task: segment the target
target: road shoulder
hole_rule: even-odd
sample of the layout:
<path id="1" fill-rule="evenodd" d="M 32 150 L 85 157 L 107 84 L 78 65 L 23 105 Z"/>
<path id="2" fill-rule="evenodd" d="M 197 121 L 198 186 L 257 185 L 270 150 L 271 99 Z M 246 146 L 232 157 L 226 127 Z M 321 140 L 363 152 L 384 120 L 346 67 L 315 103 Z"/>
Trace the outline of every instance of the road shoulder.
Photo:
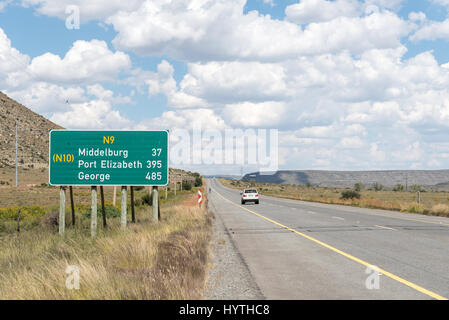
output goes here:
<path id="1" fill-rule="evenodd" d="M 212 249 L 213 253 L 212 262 L 212 266 L 209 271 L 205 295 L 205 299 L 212 300 L 260 300 L 265 299 L 250 272 L 246 264 L 234 244 L 219 215 L 215 215 L 213 226 Z M 213 212 L 213 208 L 209 209 Z"/>

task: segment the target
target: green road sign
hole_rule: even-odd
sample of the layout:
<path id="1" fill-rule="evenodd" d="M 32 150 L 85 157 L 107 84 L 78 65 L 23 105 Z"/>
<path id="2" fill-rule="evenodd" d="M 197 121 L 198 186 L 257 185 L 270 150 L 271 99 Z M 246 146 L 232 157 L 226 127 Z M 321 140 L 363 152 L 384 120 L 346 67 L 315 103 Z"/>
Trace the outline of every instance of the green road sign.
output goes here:
<path id="1" fill-rule="evenodd" d="M 168 186 L 168 131 L 84 131 L 50 130 L 49 181 L 50 185 L 66 186 L 71 185 L 80 185 L 99 186 L 103 185 L 154 186 Z"/>

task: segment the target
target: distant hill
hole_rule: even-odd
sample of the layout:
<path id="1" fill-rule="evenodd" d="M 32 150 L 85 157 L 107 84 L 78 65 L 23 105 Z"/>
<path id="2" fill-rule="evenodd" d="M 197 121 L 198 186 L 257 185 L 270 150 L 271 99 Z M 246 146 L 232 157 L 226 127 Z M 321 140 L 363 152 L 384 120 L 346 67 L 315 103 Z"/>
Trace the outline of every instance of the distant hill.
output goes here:
<path id="1" fill-rule="evenodd" d="M 278 171 L 272 175 L 261 175 L 257 173 L 246 174 L 241 180 L 253 180 L 259 182 L 282 184 L 288 184 L 305 185 L 309 183 L 312 185 L 330 187 L 353 187 L 355 183 L 361 182 L 367 187 L 371 187 L 376 183 L 381 184 L 386 187 L 392 187 L 397 184 L 408 185 L 434 186 L 440 189 L 444 189 L 449 186 L 449 170 L 414 170 L 370 171 L 331 171 L 309 170 L 302 171 L 292 170 L 286 170 L 284 171 Z"/>
<path id="2" fill-rule="evenodd" d="M 63 128 L 39 115 L 0 92 L 0 167 L 11 166 L 15 166 L 15 122 L 17 119 L 18 125 L 18 153 L 19 165 L 23 167 L 37 167 L 46 166 L 48 163 L 49 136 L 48 131 L 51 129 L 61 129 Z"/>

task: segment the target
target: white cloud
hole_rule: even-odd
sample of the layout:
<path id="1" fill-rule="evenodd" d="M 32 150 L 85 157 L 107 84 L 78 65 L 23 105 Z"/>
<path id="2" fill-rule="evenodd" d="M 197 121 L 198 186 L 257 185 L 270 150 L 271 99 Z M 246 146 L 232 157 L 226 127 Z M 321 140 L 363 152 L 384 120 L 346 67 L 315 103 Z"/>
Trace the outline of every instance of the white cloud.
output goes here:
<path id="1" fill-rule="evenodd" d="M 286 110 L 284 103 L 268 101 L 267 102 L 257 103 L 246 102 L 228 105 L 224 108 L 223 113 L 224 119 L 233 126 L 238 127 L 273 127 L 280 124 L 287 115 Z"/>
<path id="2" fill-rule="evenodd" d="M 445 6 L 449 7 L 449 0 L 430 0 L 430 1 L 439 5 Z"/>
<path id="3" fill-rule="evenodd" d="M 219 117 L 224 122 L 210 121 L 209 126 L 225 123 L 233 127 L 262 127 L 279 128 L 284 132 L 293 129 L 293 133 L 281 135 L 281 148 L 288 150 L 298 147 L 298 153 L 287 153 L 283 161 L 286 166 L 309 168 L 346 169 L 376 169 L 409 168 L 412 161 L 418 168 L 427 163 L 425 159 L 437 158 L 442 151 L 430 151 L 428 141 L 447 138 L 449 107 L 449 70 L 439 65 L 430 51 L 408 60 L 403 59 L 407 48 L 400 46 L 393 49 L 376 49 L 365 51 L 358 59 L 347 53 L 329 54 L 294 59 L 276 63 L 234 62 L 191 63 L 184 78 L 178 85 L 173 81 L 169 81 L 171 90 L 164 91 L 170 95 L 185 93 L 204 101 L 206 106 L 214 109 L 208 112 L 212 119 Z M 176 111 L 157 118 L 155 122 L 180 127 L 189 124 L 182 118 L 186 115 Z M 422 149 L 427 151 L 418 153 L 423 160 L 422 164 L 416 164 L 415 158 L 401 158 L 400 153 L 414 153 L 409 149 L 418 140 Z M 159 73 L 161 79 L 173 79 L 173 70 L 167 64 Z M 269 100 L 273 96 L 278 97 L 277 101 Z"/>
<path id="4" fill-rule="evenodd" d="M 449 39 L 449 18 L 441 22 L 433 21 L 429 21 L 421 26 L 414 34 L 410 36 L 410 40 L 416 42 L 426 40 Z"/>
<path id="5" fill-rule="evenodd" d="M 361 5 L 357 0 L 338 0 L 334 1 L 322 0 L 303 0 L 298 3 L 287 6 L 285 11 L 287 20 L 300 24 L 308 24 L 314 22 L 320 22 L 329 21 L 339 17 L 355 17 L 360 15 Z"/>
<path id="6" fill-rule="evenodd" d="M 345 137 L 341 139 L 338 145 L 338 147 L 345 149 L 357 149 L 362 148 L 365 144 L 360 137 L 356 136 L 352 137 Z"/>
<path id="7" fill-rule="evenodd" d="M 16 49 L 11 46 L 11 42 L 1 27 L 0 30 L 0 84 L 3 87 L 7 85 L 3 82 L 12 81 L 16 73 L 24 69 L 28 64 L 30 60 L 28 56 L 21 53 Z"/>
<path id="8" fill-rule="evenodd" d="M 7 94 L 24 105 L 36 112 L 47 115 L 55 111 L 61 111 L 70 109 L 68 103 L 77 103 L 86 101 L 85 92 L 81 87 L 72 87 L 66 88 L 53 84 L 42 82 L 37 82 L 20 90 L 7 90 L 6 93 Z"/>
<path id="9" fill-rule="evenodd" d="M 129 56 L 121 52 L 113 52 L 109 50 L 105 41 L 93 40 L 89 41 L 77 40 L 62 59 L 58 56 L 51 53 L 46 53 L 33 59 L 27 70 L 32 77 L 41 81 L 56 83 L 74 83 L 79 84 L 94 83 L 104 81 L 116 81 L 119 73 L 130 68 L 131 64 Z"/>
<path id="10" fill-rule="evenodd" d="M 157 66 L 157 72 L 147 72 L 142 74 L 141 76 L 143 80 L 148 86 L 149 90 L 148 91 L 150 96 L 162 93 L 167 96 L 167 106 L 174 108 L 201 108 L 207 106 L 205 101 L 198 97 L 192 96 L 185 92 L 178 90 L 176 81 L 173 77 L 174 67 L 164 60 Z"/>
<path id="11" fill-rule="evenodd" d="M 203 109 L 199 108 L 197 109 L 193 109 L 170 111 L 165 112 L 159 117 L 140 122 L 135 128 L 143 130 L 170 129 L 170 130 L 177 129 L 183 129 L 192 130 L 194 125 L 200 126 L 203 129 L 212 129 L 223 130 L 228 128 L 224 120 L 211 109 Z"/>
<path id="12" fill-rule="evenodd" d="M 281 21 L 276 21 L 267 16 L 260 16 L 257 12 L 253 11 L 246 15 L 243 14 L 244 0 L 207 0 L 195 1 L 179 0 L 177 1 L 145 1 L 138 10 L 131 12 L 120 12 L 106 20 L 112 24 L 119 33 L 113 42 L 120 49 L 133 51 L 143 55 L 161 55 L 166 54 L 172 57 L 184 60 L 224 60 L 238 58 L 250 59 L 255 58 L 268 59 L 279 56 L 294 55 L 292 48 L 300 46 L 301 29 L 294 25 Z"/>
<path id="13" fill-rule="evenodd" d="M 316 138 L 327 138 L 332 137 L 333 134 L 336 128 L 331 125 L 329 126 L 319 126 L 305 127 L 297 131 L 296 135 L 301 137 Z"/>
<path id="14" fill-rule="evenodd" d="M 37 12 L 48 16 L 57 17 L 63 19 L 67 18 L 66 9 L 69 6 L 78 6 L 80 9 L 80 19 L 83 24 L 91 20 L 105 19 L 119 11 L 136 9 L 140 4 L 142 0 L 129 0 L 125 1 L 121 0 L 94 0 L 96 1 L 88 0 L 21 0 L 22 5 L 26 7 L 32 6 L 35 7 Z"/>
<path id="15" fill-rule="evenodd" d="M 282 65 L 278 64 L 270 64 L 255 62 L 249 62 L 245 63 L 237 62 L 209 62 L 211 63 L 201 64 L 192 63 L 188 65 L 188 73 L 180 83 L 180 90 L 189 95 L 194 96 L 213 103 L 228 103 L 239 102 L 247 100 L 255 101 L 282 100 L 289 96 L 288 88 L 286 82 L 286 74 Z"/>
<path id="16" fill-rule="evenodd" d="M 127 96 L 114 96 L 114 91 L 105 89 L 102 85 L 98 84 L 93 84 L 95 85 L 87 86 L 87 93 L 92 96 L 94 96 L 100 100 L 110 102 L 113 104 L 128 104 L 132 103 L 131 97 Z"/>
<path id="17" fill-rule="evenodd" d="M 277 61 L 300 56 L 347 50 L 356 54 L 371 48 L 391 48 L 400 44 L 400 38 L 409 33 L 410 25 L 388 10 L 364 16 L 339 17 L 330 21 L 310 24 L 304 30 L 296 24 L 272 19 L 268 16 L 260 15 L 255 10 L 243 15 L 244 0 L 224 0 L 178 1 L 168 0 L 166 1 L 145 1 L 139 9 L 131 12 L 120 12 L 108 18 L 107 22 L 113 25 L 118 34 L 113 43 L 121 50 L 130 50 L 142 55 L 167 55 L 177 59 L 191 61 L 251 60 L 264 61 Z"/>
<path id="18" fill-rule="evenodd" d="M 385 161 L 387 157 L 385 152 L 378 149 L 378 145 L 376 143 L 372 143 L 370 147 L 370 153 L 369 153 L 373 160 L 377 162 L 381 162 Z"/>
<path id="19" fill-rule="evenodd" d="M 427 18 L 425 13 L 421 12 L 410 12 L 408 18 L 409 16 L 409 20 L 413 21 L 422 22 L 426 20 Z"/>
<path id="20" fill-rule="evenodd" d="M 107 90 L 97 82 L 106 81 L 118 81 L 117 77 L 120 71 L 130 68 L 130 59 L 126 54 L 110 51 L 104 41 L 93 40 L 89 42 L 78 40 L 62 59 L 55 55 L 48 53 L 35 58 L 30 63 L 30 58 L 11 46 L 11 42 L 0 27 L 0 83 L 2 91 L 34 111 L 42 114 L 59 124 L 68 128 L 119 128 L 131 125 L 130 121 L 122 117 L 118 111 L 113 109 L 112 105 L 119 103 L 131 103 L 130 97 L 115 96 L 111 90 Z M 84 89 L 85 84 L 90 84 Z"/>
<path id="21" fill-rule="evenodd" d="M 109 102 L 100 100 L 93 100 L 85 103 L 72 104 L 70 110 L 65 112 L 58 112 L 54 113 L 50 120 L 64 127 L 72 129 L 122 129 L 129 128 L 132 124 L 128 119 L 123 118 L 117 110 L 113 110 L 111 105 Z"/>
<path id="22" fill-rule="evenodd" d="M 387 9 L 395 11 L 399 10 L 404 0 L 365 0 L 365 6 L 367 7 L 374 6 L 379 8 L 380 9 Z"/>

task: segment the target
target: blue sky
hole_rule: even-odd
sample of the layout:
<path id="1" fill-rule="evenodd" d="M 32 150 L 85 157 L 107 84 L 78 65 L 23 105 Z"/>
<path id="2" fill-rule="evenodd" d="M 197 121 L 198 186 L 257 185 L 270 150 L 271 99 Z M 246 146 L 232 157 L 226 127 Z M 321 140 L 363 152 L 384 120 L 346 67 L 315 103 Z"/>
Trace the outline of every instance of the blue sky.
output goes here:
<path id="1" fill-rule="evenodd" d="M 448 167 L 449 152 L 446 140 L 449 94 L 447 89 L 449 54 L 449 6 L 442 0 L 417 1 L 353 0 L 290 0 L 286 1 L 240 0 L 205 0 L 168 2 L 131 0 L 127 3 L 100 1 L 91 6 L 88 1 L 24 0 L 0 2 L 0 58 L 0 89 L 25 105 L 68 128 L 189 128 L 194 119 L 213 129 L 240 128 L 272 128 L 280 130 L 280 155 L 282 168 L 333 169 L 439 169 Z M 66 7 L 74 4 L 79 8 L 82 23 L 77 31 L 66 29 Z M 250 120 L 240 115 L 250 113 Z M 404 132 L 407 139 L 398 140 Z"/>

